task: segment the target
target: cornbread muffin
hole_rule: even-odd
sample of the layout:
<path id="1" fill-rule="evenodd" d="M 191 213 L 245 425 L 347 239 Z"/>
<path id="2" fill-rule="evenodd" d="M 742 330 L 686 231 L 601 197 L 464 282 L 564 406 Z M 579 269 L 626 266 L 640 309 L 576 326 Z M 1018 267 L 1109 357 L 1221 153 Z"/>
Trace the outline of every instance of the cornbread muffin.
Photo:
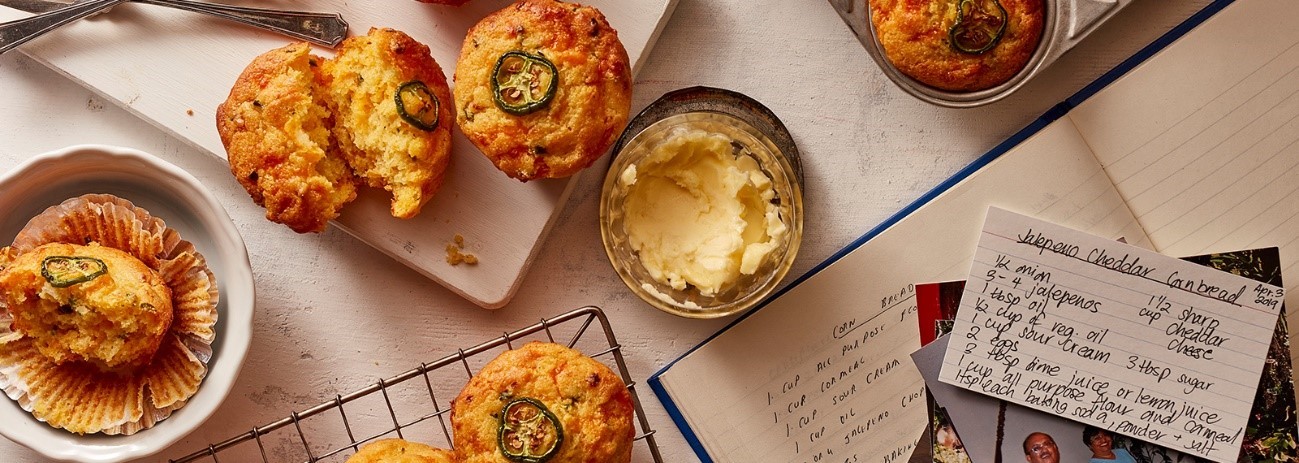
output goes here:
<path id="1" fill-rule="evenodd" d="M 267 219 L 284 224 L 299 233 L 324 231 L 328 221 L 338 217 L 343 206 L 357 197 L 357 182 L 392 192 L 391 215 L 400 218 L 413 218 L 440 187 L 450 159 L 451 95 L 444 73 L 430 55 L 428 47 L 395 30 L 372 28 L 367 36 L 350 37 L 342 43 L 336 57 L 326 60 L 312 54 L 308 43 L 296 43 L 257 56 L 236 81 L 227 99 L 217 108 L 217 128 L 228 154 L 232 172 L 257 204 L 267 207 Z"/>
<path id="2" fill-rule="evenodd" d="M 505 174 L 522 181 L 570 176 L 591 164 L 609 148 L 626 123 L 630 112 L 631 80 L 629 58 L 615 31 L 596 8 L 551 0 L 523 0 L 485 17 L 468 31 L 454 72 L 456 120 L 463 133 Z"/>
<path id="3" fill-rule="evenodd" d="M 325 98 L 335 118 L 333 133 L 342 156 L 357 175 L 371 186 L 383 188 L 392 193 L 391 213 L 394 217 L 407 218 L 414 217 L 439 188 L 450 159 L 451 108 L 442 103 L 452 101 L 444 72 L 430 55 L 429 48 L 397 30 L 372 28 L 367 36 L 350 37 L 341 44 L 337 56 L 321 66 Z"/>
<path id="4" fill-rule="evenodd" d="M 373 442 L 361 447 L 359 451 L 348 459 L 345 463 L 455 463 L 454 454 L 450 451 L 400 439 L 384 439 Z"/>
<path id="5" fill-rule="evenodd" d="M 318 90 L 317 68 L 323 60 L 311 54 L 311 47 L 305 43 L 296 43 L 259 55 L 239 76 L 227 100 L 217 107 L 217 127 L 225 148 L 232 173 L 257 204 L 266 207 L 266 219 L 285 224 L 298 233 L 323 231 L 328 221 L 338 217 L 341 207 L 356 198 L 356 186 L 352 173 L 336 151 L 330 132 L 332 117 Z"/>
<path id="6" fill-rule="evenodd" d="M 878 40 L 890 62 L 902 73 L 922 83 L 942 90 L 963 92 L 987 89 L 1007 81 L 1024 67 L 1037 49 L 1043 33 L 1045 8 L 1043 0 L 869 0 L 871 18 Z"/>
<path id="7" fill-rule="evenodd" d="M 39 420 L 74 433 L 131 434 L 150 427 L 184 405 L 195 394 L 207 371 L 214 341 L 219 291 L 202 255 L 162 221 L 124 199 L 108 195 L 84 195 L 49 208 L 29 221 L 10 246 L 0 250 L 0 389 Z"/>
<path id="8" fill-rule="evenodd" d="M 523 461 L 562 463 L 586 462 L 629 463 L 634 434 L 633 409 L 630 393 L 619 376 L 603 364 L 572 349 L 553 343 L 531 342 L 520 348 L 506 351 L 483 367 L 467 384 L 452 404 L 451 419 L 454 433 L 456 458 L 462 463 L 505 463 Z"/>
<path id="9" fill-rule="evenodd" d="M 88 361 L 108 369 L 141 367 L 151 361 L 172 321 L 171 292 L 159 275 L 131 255 L 119 250 L 93 244 L 86 246 L 51 242 L 18 256 L 0 271 L 0 298 L 13 316 L 13 329 L 29 335 L 40 352 L 54 362 Z"/>

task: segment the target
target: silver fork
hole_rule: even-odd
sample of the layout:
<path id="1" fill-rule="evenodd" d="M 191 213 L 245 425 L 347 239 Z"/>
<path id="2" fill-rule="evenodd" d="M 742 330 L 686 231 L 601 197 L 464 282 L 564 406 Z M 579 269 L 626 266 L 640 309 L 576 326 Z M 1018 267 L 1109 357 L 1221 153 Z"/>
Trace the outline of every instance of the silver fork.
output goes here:
<path id="1" fill-rule="evenodd" d="M 92 0 L 72 5 L 62 9 L 0 24 L 0 53 L 6 52 L 22 44 L 61 26 L 124 2 L 128 0 Z"/>
<path id="2" fill-rule="evenodd" d="M 140 3 L 145 3 L 207 14 L 274 31 L 293 37 L 332 48 L 337 46 L 347 35 L 348 25 L 339 13 L 323 13 L 268 9 L 236 6 L 187 0 L 131 0 Z"/>
<path id="3" fill-rule="evenodd" d="M 254 8 L 184 0 L 82 0 L 71 4 L 46 0 L 0 0 L 0 4 L 23 10 L 42 13 L 32 17 L 0 24 L 0 54 L 58 27 L 127 1 L 151 4 L 207 14 L 274 31 L 293 37 L 332 48 L 347 36 L 348 25 L 339 13 L 322 13 Z"/>

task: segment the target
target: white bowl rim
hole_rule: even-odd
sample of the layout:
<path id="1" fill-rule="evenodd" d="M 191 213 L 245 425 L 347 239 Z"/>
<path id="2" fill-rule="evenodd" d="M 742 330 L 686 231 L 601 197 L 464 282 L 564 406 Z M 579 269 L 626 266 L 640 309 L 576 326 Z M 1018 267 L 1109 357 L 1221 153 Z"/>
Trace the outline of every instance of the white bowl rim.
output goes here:
<path id="1" fill-rule="evenodd" d="M 219 343 L 208 366 L 209 370 L 198 391 L 183 408 L 153 427 L 130 436 L 77 435 L 30 419 L 30 415 L 6 397 L 1 399 L 13 407 L 0 407 L 0 418 L 6 417 L 16 410 L 29 418 L 20 423 L 4 420 L 10 424 L 0 427 L 0 434 L 49 458 L 71 461 L 96 462 L 117 462 L 140 458 L 157 453 L 180 440 L 210 418 L 232 389 L 251 344 L 252 318 L 255 305 L 254 281 L 246 246 L 233 222 L 219 201 L 192 175 L 178 167 L 140 150 L 114 146 L 88 144 L 71 146 L 32 157 L 0 176 L 0 196 L 11 187 L 24 184 L 23 174 L 50 164 L 73 164 L 107 157 L 116 162 L 134 162 L 145 167 L 137 170 L 153 175 L 152 179 L 172 181 L 186 197 L 171 200 L 197 202 L 206 209 L 193 212 L 212 236 L 211 249 L 204 252 L 219 254 L 228 265 L 216 276 L 222 291 L 220 305 L 225 307 L 218 322 Z M 30 433 L 34 424 L 50 432 Z M 102 442 L 87 443 L 88 438 Z"/>

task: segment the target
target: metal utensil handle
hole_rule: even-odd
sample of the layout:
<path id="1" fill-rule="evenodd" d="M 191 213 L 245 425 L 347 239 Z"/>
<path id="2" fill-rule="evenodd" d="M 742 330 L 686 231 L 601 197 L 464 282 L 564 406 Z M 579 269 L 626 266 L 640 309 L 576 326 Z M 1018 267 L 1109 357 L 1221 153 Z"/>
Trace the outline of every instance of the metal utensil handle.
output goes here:
<path id="1" fill-rule="evenodd" d="M 0 23 L 0 53 L 6 52 L 54 29 L 108 8 L 128 0 L 92 0 L 64 8 L 30 17 L 12 21 Z"/>
<path id="2" fill-rule="evenodd" d="M 348 25 L 339 13 L 322 13 L 254 8 L 184 0 L 133 0 L 138 3 L 144 3 L 213 15 L 257 27 L 282 33 L 286 35 L 333 48 L 347 36 Z"/>

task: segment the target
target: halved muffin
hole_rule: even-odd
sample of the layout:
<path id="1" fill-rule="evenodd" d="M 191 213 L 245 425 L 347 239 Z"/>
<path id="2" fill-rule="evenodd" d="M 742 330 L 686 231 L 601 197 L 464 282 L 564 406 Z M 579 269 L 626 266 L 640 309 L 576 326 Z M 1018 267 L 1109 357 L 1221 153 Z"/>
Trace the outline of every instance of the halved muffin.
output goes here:
<path id="1" fill-rule="evenodd" d="M 298 233 L 323 231 L 329 221 L 339 216 L 342 206 L 356 198 L 356 188 L 353 174 L 338 155 L 331 137 L 332 115 L 322 97 L 317 71 L 322 59 L 311 54 L 311 47 L 305 43 L 295 43 L 260 55 L 246 68 L 235 83 L 227 100 L 217 107 L 217 128 L 225 147 L 232 173 L 257 204 L 266 208 L 266 219 L 285 224 Z"/>
<path id="2" fill-rule="evenodd" d="M 440 187 L 450 160 L 451 94 L 442 69 L 431 57 L 429 48 L 401 32 L 391 29 L 372 28 L 366 36 L 350 37 L 341 44 L 337 56 L 322 63 L 323 96 L 335 118 L 333 133 L 340 154 L 357 176 L 373 187 L 384 188 L 392 193 L 391 213 L 394 217 L 407 218 L 414 217 Z"/>
<path id="3" fill-rule="evenodd" d="M 335 58 L 325 59 L 312 55 L 309 44 L 297 43 L 257 56 L 236 81 L 227 100 L 217 108 L 217 125 L 234 175 L 257 203 L 267 208 L 267 219 L 285 224 L 299 233 L 323 231 L 329 221 L 338 217 L 343 206 L 357 197 L 357 181 L 392 192 L 391 215 L 400 218 L 414 218 L 440 187 L 450 160 L 451 94 L 445 75 L 426 47 L 398 30 L 372 28 L 368 35 L 344 39 Z"/>

